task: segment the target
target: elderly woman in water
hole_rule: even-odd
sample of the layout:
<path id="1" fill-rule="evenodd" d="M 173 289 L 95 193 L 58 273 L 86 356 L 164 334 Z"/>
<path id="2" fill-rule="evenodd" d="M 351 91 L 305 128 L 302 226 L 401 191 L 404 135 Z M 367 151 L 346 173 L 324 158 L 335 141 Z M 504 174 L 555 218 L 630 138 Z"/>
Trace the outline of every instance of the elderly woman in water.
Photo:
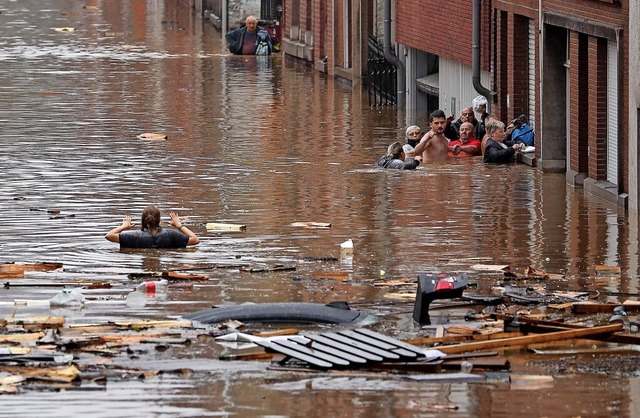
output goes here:
<path id="1" fill-rule="evenodd" d="M 417 168 L 422 158 L 418 156 L 408 161 L 405 161 L 405 153 L 403 146 L 400 142 L 395 142 L 389 146 L 386 154 L 381 157 L 378 161 L 378 166 L 391 169 L 412 170 Z"/>
<path id="2" fill-rule="evenodd" d="M 148 206 L 143 210 L 141 218 L 141 231 L 127 231 L 133 227 L 130 215 L 125 216 L 121 225 L 108 232 L 105 236 L 108 241 L 119 243 L 121 248 L 182 248 L 188 245 L 195 245 L 199 243 L 199 238 L 190 229 L 183 225 L 178 216 L 175 212 L 170 212 L 171 219 L 170 224 L 176 229 L 165 229 L 160 226 L 161 212 L 154 206 Z"/>

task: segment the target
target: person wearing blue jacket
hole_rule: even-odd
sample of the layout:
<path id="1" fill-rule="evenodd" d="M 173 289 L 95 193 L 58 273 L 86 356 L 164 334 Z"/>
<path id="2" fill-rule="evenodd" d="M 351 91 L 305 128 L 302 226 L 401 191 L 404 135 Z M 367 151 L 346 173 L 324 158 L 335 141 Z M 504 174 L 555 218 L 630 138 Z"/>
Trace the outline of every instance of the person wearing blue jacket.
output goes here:
<path id="1" fill-rule="evenodd" d="M 236 55 L 269 55 L 273 52 L 273 47 L 270 35 L 266 29 L 258 25 L 257 20 L 254 16 L 249 16 L 246 20 L 245 25 L 226 34 L 226 38 L 230 52 Z"/>

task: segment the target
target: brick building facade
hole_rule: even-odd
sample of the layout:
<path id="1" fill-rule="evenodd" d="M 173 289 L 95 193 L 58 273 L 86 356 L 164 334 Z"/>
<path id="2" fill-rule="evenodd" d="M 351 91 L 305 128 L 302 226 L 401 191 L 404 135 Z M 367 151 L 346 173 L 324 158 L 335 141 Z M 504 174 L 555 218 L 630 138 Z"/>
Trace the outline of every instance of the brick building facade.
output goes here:
<path id="1" fill-rule="evenodd" d="M 490 102 L 491 112 L 506 122 L 524 113 L 536 129 L 536 154 L 538 165 L 542 170 L 565 172 L 569 184 L 585 187 L 586 191 L 623 206 L 638 207 L 638 191 L 634 192 L 629 204 L 629 191 L 637 189 L 638 175 L 635 163 L 637 152 L 631 156 L 629 143 L 637 149 L 637 132 L 629 127 L 629 54 L 630 0 L 481 0 L 480 40 L 482 85 L 493 92 Z M 452 0 L 446 3 L 436 0 L 397 0 L 396 12 L 397 41 L 407 47 L 407 73 L 417 75 L 412 79 L 407 79 L 409 121 L 435 102 L 439 108 L 457 115 L 463 107 L 469 106 L 476 93 L 469 75 L 472 71 L 472 0 Z M 430 95 L 437 95 L 437 101 L 424 99 Z M 425 82 L 431 89 L 420 88 Z"/>
<path id="2" fill-rule="evenodd" d="M 540 170 L 566 173 L 567 182 L 605 199 L 636 211 L 640 211 L 640 166 L 636 163 L 640 149 L 640 82 L 629 77 L 640 70 L 640 2 L 629 0 L 450 0 L 446 2 L 439 0 L 282 0 L 282 53 L 311 62 L 316 69 L 331 76 L 347 79 L 355 89 L 367 75 L 368 35 L 372 34 L 380 40 L 384 36 L 383 5 L 391 4 L 390 36 L 393 50 L 403 67 L 398 76 L 405 84 L 406 124 L 424 123 L 429 113 L 437 108 L 456 115 L 477 95 L 473 81 L 473 5 L 478 3 L 480 12 L 480 39 L 477 45 L 480 52 L 480 85 L 490 91 L 490 111 L 506 122 L 524 113 L 536 130 L 536 160 Z M 215 2 L 220 0 L 188 0 L 196 3 Z"/>
<path id="3" fill-rule="evenodd" d="M 374 30 L 374 18 L 375 8 L 372 1 L 365 0 L 283 0 L 283 13 L 281 50 L 285 53 L 313 63 L 315 68 L 332 76 L 338 76 L 350 81 L 354 85 L 359 84 L 362 77 L 367 74 L 367 34 Z"/>

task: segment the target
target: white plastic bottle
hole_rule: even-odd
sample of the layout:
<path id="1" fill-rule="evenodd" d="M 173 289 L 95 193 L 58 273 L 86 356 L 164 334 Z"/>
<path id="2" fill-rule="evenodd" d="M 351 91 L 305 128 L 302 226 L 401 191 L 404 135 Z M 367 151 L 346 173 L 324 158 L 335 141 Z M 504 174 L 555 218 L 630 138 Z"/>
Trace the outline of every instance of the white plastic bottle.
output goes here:
<path id="1" fill-rule="evenodd" d="M 135 289 L 136 291 L 144 293 L 148 296 L 152 296 L 157 293 L 166 292 L 168 285 L 168 280 L 164 279 L 157 281 L 150 281 L 144 282 L 138 285 Z"/>

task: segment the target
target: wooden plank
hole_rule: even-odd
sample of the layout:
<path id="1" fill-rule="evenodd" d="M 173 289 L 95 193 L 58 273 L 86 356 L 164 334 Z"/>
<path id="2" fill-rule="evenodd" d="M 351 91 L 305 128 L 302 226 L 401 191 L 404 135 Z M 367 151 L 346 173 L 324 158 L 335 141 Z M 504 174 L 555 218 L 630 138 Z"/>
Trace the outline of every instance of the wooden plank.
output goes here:
<path id="1" fill-rule="evenodd" d="M 296 351 L 295 350 L 291 350 L 286 347 L 282 347 L 273 348 L 270 342 L 264 341 L 256 341 L 255 343 L 269 350 L 275 351 L 284 354 L 289 357 L 304 361 L 310 364 L 323 369 L 330 368 L 334 365 L 329 362 L 322 360 L 316 358 Z M 286 357 L 284 361 L 288 360 Z"/>
<path id="2" fill-rule="evenodd" d="M 550 304 L 546 306 L 550 309 L 557 310 L 564 310 L 570 308 L 572 308 L 575 303 L 573 302 L 566 302 L 568 303 L 554 304 Z"/>
<path id="3" fill-rule="evenodd" d="M 613 313 L 613 310 L 617 307 L 622 305 L 620 304 L 598 303 L 575 303 L 571 311 L 576 314 L 593 313 Z M 629 312 L 640 312 L 640 305 L 624 305 L 625 309 Z"/>
<path id="4" fill-rule="evenodd" d="M 145 321 L 133 322 L 113 322 L 118 328 L 133 329 L 161 328 L 188 328 L 192 327 L 192 321 L 180 320 L 143 320 Z"/>
<path id="5" fill-rule="evenodd" d="M 331 347 L 345 352 L 352 355 L 366 359 L 368 361 L 380 362 L 383 361 L 383 357 L 373 354 L 367 351 L 361 350 L 352 346 L 344 344 L 338 342 L 325 337 L 324 335 L 305 335 L 305 337 L 317 342 L 324 344 Z"/>
<path id="6" fill-rule="evenodd" d="M 16 263 L 6 263 L 4 264 L 0 264 L 0 279 L 15 278 L 24 278 L 25 272 L 38 271 L 50 271 L 54 270 L 61 269 L 63 265 L 62 263 L 34 263 L 30 264 Z"/>
<path id="7" fill-rule="evenodd" d="M 621 267 L 619 266 L 607 265 L 596 265 L 595 267 L 595 271 L 597 275 L 611 274 L 620 275 L 621 273 Z"/>
<path id="8" fill-rule="evenodd" d="M 168 136 L 166 134 L 162 133 L 145 133 L 137 135 L 137 139 L 144 140 L 166 140 Z M 56 28 L 56 30 L 58 29 L 60 28 Z M 61 29 L 65 29 L 67 28 L 63 28 Z"/>
<path id="9" fill-rule="evenodd" d="M 239 224 L 221 223 L 217 223 L 211 222 L 205 224 L 206 230 L 227 231 L 235 231 L 237 232 L 242 231 L 246 231 L 246 225 Z"/>
<path id="10" fill-rule="evenodd" d="M 37 333 L 15 334 L 4 334 L 0 335 L 0 342 L 19 342 L 36 341 L 45 336 L 45 332 L 35 332 Z"/>
<path id="11" fill-rule="evenodd" d="M 388 360 L 400 360 L 400 355 L 375 347 L 365 343 L 353 340 L 347 337 L 342 336 L 336 333 L 324 333 L 323 335 L 328 338 L 337 342 L 351 346 L 371 353 L 382 357 Z"/>
<path id="12" fill-rule="evenodd" d="M 161 273 L 163 278 L 178 280 L 186 280 L 203 281 L 210 280 L 208 276 L 201 274 L 194 274 L 180 273 L 173 271 L 166 271 Z"/>
<path id="13" fill-rule="evenodd" d="M 501 348 L 525 345 L 565 340 L 576 338 L 582 338 L 599 335 L 611 334 L 623 330 L 622 324 L 611 325 L 580 329 L 575 329 L 538 335 L 517 337 L 506 339 L 502 339 L 439 347 L 438 349 L 446 354 L 461 353 L 468 351 L 475 351 L 485 349 L 490 349 Z"/>
<path id="14" fill-rule="evenodd" d="M 349 273 L 347 272 L 321 272 L 317 273 L 312 273 L 312 278 L 317 279 L 338 279 L 342 280 L 350 278 L 349 277 Z"/>
<path id="15" fill-rule="evenodd" d="M 621 344 L 633 344 L 640 345 L 640 335 L 623 332 L 617 332 L 609 335 L 595 336 L 590 337 L 591 339 L 605 342 L 609 342 Z M 553 325 L 531 324 L 526 324 L 522 326 L 522 330 L 527 332 L 544 333 L 563 331 L 570 327 L 572 328 L 586 328 L 575 324 L 553 323 Z"/>
<path id="16" fill-rule="evenodd" d="M 354 330 L 356 333 L 366 335 L 372 338 L 386 342 L 397 347 L 402 348 L 406 350 L 412 351 L 420 356 L 424 356 L 424 351 L 418 347 L 409 344 L 397 339 L 389 337 L 371 330 L 363 328 L 359 328 Z"/>
<path id="17" fill-rule="evenodd" d="M 294 222 L 289 225 L 293 227 L 310 228 L 323 229 L 330 228 L 332 223 L 315 222 Z"/>
<path id="18" fill-rule="evenodd" d="M 51 328 L 60 328 L 64 326 L 65 320 L 65 316 L 48 316 L 44 317 L 34 317 L 20 318 L 10 317 L 4 318 L 5 324 L 20 325 L 27 329 L 34 330 L 32 329 Z"/>
<path id="19" fill-rule="evenodd" d="M 411 339 L 404 341 L 410 344 L 419 345 L 424 345 L 455 342 L 472 341 L 484 341 L 505 338 L 510 338 L 525 335 L 521 332 L 504 332 L 500 333 L 490 334 L 485 335 L 481 334 L 465 335 L 453 335 L 441 337 L 424 337 Z"/>
<path id="20" fill-rule="evenodd" d="M 296 335 L 299 333 L 299 329 L 295 328 L 286 328 L 288 329 L 284 329 L 272 331 L 259 332 L 252 334 L 255 336 L 266 338 L 276 336 Z"/>

